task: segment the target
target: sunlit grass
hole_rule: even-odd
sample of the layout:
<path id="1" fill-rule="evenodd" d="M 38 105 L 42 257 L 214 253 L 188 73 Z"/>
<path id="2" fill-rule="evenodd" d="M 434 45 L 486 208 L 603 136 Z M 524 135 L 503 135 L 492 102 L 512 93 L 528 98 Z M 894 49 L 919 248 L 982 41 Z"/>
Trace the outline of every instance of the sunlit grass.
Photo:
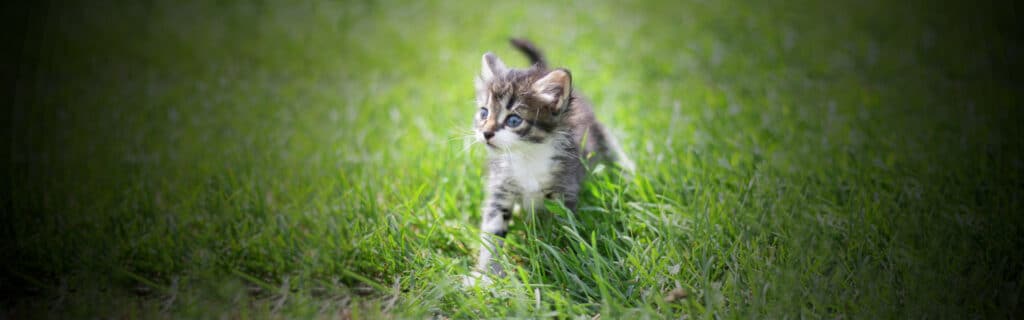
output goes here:
<path id="1" fill-rule="evenodd" d="M 1021 164 L 1020 93 L 1000 67 L 1017 65 L 1001 51 L 1013 45 L 989 18 L 992 8 L 965 6 L 934 10 L 916 4 L 695 2 L 691 3 L 589 4 L 423 2 L 214 4 L 203 2 L 88 4 L 55 7 L 30 30 L 20 74 L 25 76 L 9 117 L 11 135 L 2 228 L 6 269 L 0 286 L 13 297 L 3 310 L 13 315 L 168 317 L 283 317 L 423 318 L 586 317 L 618 318 L 745 317 L 876 318 L 1006 316 L 1021 308 Z M 474 107 L 472 85 L 482 52 L 493 51 L 514 67 L 527 64 L 505 41 L 510 35 L 533 39 L 555 65 L 570 68 L 577 88 L 594 100 L 598 117 L 612 128 L 639 169 L 633 180 L 606 169 L 590 177 L 574 214 L 551 202 L 551 213 L 514 218 L 503 258 L 510 276 L 489 287 L 464 288 L 457 285 L 473 264 L 483 190 L 484 149 L 464 143 Z"/>

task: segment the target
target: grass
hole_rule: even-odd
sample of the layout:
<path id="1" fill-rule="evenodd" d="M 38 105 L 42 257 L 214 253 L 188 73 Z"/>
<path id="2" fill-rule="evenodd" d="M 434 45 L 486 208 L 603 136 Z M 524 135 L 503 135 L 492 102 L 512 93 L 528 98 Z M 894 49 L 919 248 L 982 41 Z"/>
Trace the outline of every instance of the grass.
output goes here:
<path id="1" fill-rule="evenodd" d="M 1013 7 L 998 3 L 726 2 L 632 3 L 465 3 L 453 1 L 319 3 L 103 2 L 52 4 L 7 11 L 22 51 L 15 53 L 4 161 L 1 232 L 3 236 L 2 311 L 5 317 L 313 318 L 543 318 L 1000 318 L 1022 314 L 1022 149 L 1019 24 Z M 460 288 L 457 283 L 470 269 L 477 248 L 484 152 L 463 142 L 474 110 L 472 84 L 482 52 L 493 51 L 513 66 L 527 63 L 505 43 L 509 36 L 529 37 L 546 50 L 552 64 L 572 69 L 576 87 L 595 101 L 598 117 L 611 126 L 639 168 L 635 179 L 625 181 L 609 170 L 593 173 L 583 191 L 579 212 L 571 213 L 551 202 L 551 212 L 530 223 L 514 217 L 505 257 L 510 276 L 489 288 Z"/>

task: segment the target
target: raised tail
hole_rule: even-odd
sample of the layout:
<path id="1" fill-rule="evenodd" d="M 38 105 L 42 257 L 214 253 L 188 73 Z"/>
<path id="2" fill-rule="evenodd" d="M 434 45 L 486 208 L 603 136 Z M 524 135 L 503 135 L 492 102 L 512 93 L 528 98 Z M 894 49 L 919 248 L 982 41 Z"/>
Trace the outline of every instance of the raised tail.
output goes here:
<path id="1" fill-rule="evenodd" d="M 516 48 L 523 52 L 529 59 L 532 64 L 542 69 L 547 69 L 547 63 L 542 53 L 534 44 L 527 40 L 520 38 L 511 38 L 510 43 Z"/>

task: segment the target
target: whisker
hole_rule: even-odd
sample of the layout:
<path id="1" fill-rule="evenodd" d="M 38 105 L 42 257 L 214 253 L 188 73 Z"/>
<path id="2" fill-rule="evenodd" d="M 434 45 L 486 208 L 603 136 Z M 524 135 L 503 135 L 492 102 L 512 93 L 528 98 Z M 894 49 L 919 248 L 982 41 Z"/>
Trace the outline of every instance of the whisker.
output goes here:
<path id="1" fill-rule="evenodd" d="M 464 144 L 463 150 L 462 148 L 461 152 L 466 153 L 471 152 L 472 150 L 472 146 L 477 142 L 470 142 L 472 143 Z"/>
<path id="2" fill-rule="evenodd" d="M 447 140 L 450 141 L 451 141 L 459 139 L 466 139 L 473 138 L 476 136 L 472 134 L 467 134 L 469 135 L 465 135 L 456 137 L 452 137 Z"/>

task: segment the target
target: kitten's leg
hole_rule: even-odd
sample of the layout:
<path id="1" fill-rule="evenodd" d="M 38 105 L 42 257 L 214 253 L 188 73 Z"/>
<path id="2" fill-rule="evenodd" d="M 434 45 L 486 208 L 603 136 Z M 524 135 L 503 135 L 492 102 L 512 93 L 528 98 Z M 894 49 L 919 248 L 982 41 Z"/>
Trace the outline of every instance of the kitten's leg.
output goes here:
<path id="1" fill-rule="evenodd" d="M 553 194 L 549 193 L 541 195 L 537 194 L 523 196 L 520 205 L 519 211 L 521 219 L 528 222 L 536 221 L 540 217 L 537 215 L 546 212 L 545 199 L 554 199 L 550 196 Z"/>
<path id="2" fill-rule="evenodd" d="M 567 193 L 563 195 L 562 194 L 563 200 L 563 202 L 566 207 L 567 208 L 574 213 L 576 214 L 578 201 L 577 198 L 578 197 L 577 192 L 570 192 L 572 193 Z"/>
<path id="3" fill-rule="evenodd" d="M 590 128 L 591 140 L 588 144 L 591 150 L 598 153 L 603 158 L 614 163 L 626 172 L 627 176 L 631 176 L 635 171 L 635 165 L 626 154 L 623 150 L 615 137 L 602 125 L 598 123 L 594 123 Z"/>
<path id="4" fill-rule="evenodd" d="M 489 195 L 484 203 L 481 227 L 481 235 L 483 246 L 480 251 L 477 267 L 478 270 L 496 275 L 500 277 L 505 276 L 502 267 L 495 258 L 503 244 L 503 239 L 507 233 L 515 198 L 518 195 L 504 186 L 497 186 Z"/>
<path id="5" fill-rule="evenodd" d="M 547 196 L 547 199 L 560 200 L 567 209 L 572 212 L 575 213 L 577 209 L 578 201 L 578 188 L 570 188 L 570 189 L 561 191 L 556 193 L 552 193 Z"/>

